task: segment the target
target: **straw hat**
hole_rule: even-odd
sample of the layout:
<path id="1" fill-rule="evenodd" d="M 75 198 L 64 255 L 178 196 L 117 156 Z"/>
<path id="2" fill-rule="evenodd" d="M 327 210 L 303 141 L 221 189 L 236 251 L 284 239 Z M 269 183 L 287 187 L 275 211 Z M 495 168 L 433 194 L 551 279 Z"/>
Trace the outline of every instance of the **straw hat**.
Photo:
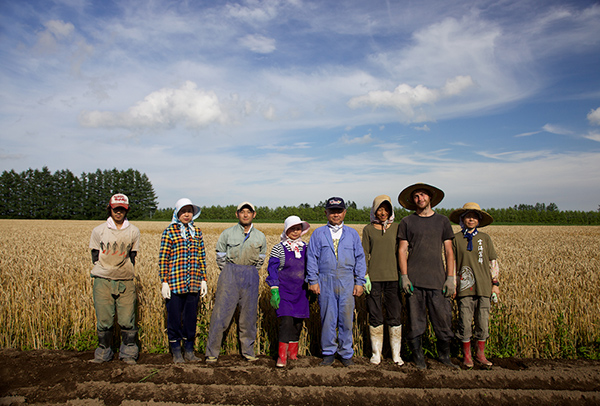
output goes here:
<path id="1" fill-rule="evenodd" d="M 405 208 L 409 210 L 417 210 L 417 207 L 414 202 L 412 198 L 413 192 L 420 189 L 424 189 L 430 192 L 431 199 L 430 200 L 432 208 L 439 204 L 444 197 L 444 192 L 436 187 L 423 183 L 416 183 L 406 188 L 399 194 L 398 198 L 398 202 Z"/>
<path id="2" fill-rule="evenodd" d="M 456 224 L 460 224 L 460 220 L 463 215 L 470 211 L 473 211 L 479 214 L 480 219 L 478 227 L 484 227 L 492 223 L 493 219 L 491 215 L 486 212 L 482 210 L 478 204 L 473 202 L 470 202 L 465 204 L 462 208 L 454 210 L 450 215 L 449 219 Z"/>

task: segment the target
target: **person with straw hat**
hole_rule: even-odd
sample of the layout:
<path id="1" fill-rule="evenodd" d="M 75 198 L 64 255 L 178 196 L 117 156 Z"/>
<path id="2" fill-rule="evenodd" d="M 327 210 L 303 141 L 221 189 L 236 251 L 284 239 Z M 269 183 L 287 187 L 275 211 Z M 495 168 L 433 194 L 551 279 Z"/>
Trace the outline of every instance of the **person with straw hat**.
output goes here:
<path id="1" fill-rule="evenodd" d="M 454 256 L 451 242 L 455 237 L 448 217 L 433 212 L 432 208 L 441 202 L 445 193 L 436 187 L 422 183 L 417 183 L 406 188 L 399 194 L 398 201 L 404 207 L 415 212 L 401 219 L 398 234 L 399 242 L 398 257 L 402 289 L 406 295 L 406 304 L 410 328 L 406 338 L 410 345 L 417 368 L 427 369 L 422 346 L 422 336 L 427 328 L 427 312 L 437 338 L 437 348 L 440 362 L 452 368 L 461 368 L 450 360 L 450 343 L 454 335 L 452 331 L 451 299 L 455 294 Z M 446 268 L 442 259 L 442 246 L 444 252 Z"/>
<path id="2" fill-rule="evenodd" d="M 450 215 L 450 221 L 460 225 L 461 231 L 457 232 L 453 241 L 453 250 L 456 258 L 458 282 L 457 287 L 457 298 L 459 315 L 457 336 L 461 341 L 464 355 L 463 364 L 469 368 L 474 366 L 471 352 L 471 341 L 472 335 L 477 342 L 477 349 L 475 360 L 487 367 L 491 367 L 492 363 L 485 358 L 485 346 L 489 333 L 490 298 L 497 298 L 499 291 L 499 272 L 496 253 L 490 236 L 478 230 L 492 223 L 493 217 L 481 209 L 477 203 L 471 202 L 465 204 L 462 208 L 454 210 Z M 475 325 L 474 332 L 472 328 L 473 320 Z"/>

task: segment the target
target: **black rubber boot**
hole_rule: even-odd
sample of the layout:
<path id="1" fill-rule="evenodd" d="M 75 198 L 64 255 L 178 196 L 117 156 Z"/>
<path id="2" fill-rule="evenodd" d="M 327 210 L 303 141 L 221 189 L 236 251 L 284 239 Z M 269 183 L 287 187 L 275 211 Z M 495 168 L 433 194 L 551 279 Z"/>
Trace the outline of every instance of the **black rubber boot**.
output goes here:
<path id="1" fill-rule="evenodd" d="M 135 364 L 137 359 L 139 355 L 139 348 L 136 341 L 137 329 L 133 329 L 127 330 L 121 329 L 121 343 L 119 353 L 119 358 L 125 362 L 129 364 Z"/>
<path id="2" fill-rule="evenodd" d="M 192 362 L 199 362 L 200 358 L 196 357 L 194 353 L 194 341 L 188 340 L 184 340 L 184 357 L 185 361 Z"/>
<path id="3" fill-rule="evenodd" d="M 113 338 L 113 330 L 111 329 L 103 331 L 97 330 L 98 341 L 98 346 L 94 354 L 94 359 L 91 360 L 92 363 L 101 363 L 111 361 L 113 357 L 113 352 L 111 347 Z"/>
<path id="4" fill-rule="evenodd" d="M 176 363 L 184 363 L 185 361 L 182 354 L 182 350 L 181 345 L 179 341 L 174 341 L 176 342 L 170 342 L 170 347 L 173 358 L 173 362 Z"/>
<path id="5" fill-rule="evenodd" d="M 439 358 L 438 357 L 439 361 L 445 365 L 455 369 L 460 369 L 459 365 L 452 363 L 450 356 L 450 341 L 438 341 L 437 346 Z"/>
<path id="6" fill-rule="evenodd" d="M 423 370 L 427 369 L 427 365 L 426 365 L 422 347 L 422 343 L 421 336 L 416 338 L 409 341 L 410 346 L 413 354 L 413 360 L 418 369 Z"/>

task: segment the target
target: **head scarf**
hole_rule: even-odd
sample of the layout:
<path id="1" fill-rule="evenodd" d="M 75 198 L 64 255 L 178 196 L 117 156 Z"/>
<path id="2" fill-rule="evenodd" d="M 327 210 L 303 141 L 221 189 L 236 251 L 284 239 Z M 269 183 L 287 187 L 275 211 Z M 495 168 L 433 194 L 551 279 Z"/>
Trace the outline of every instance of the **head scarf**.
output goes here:
<path id="1" fill-rule="evenodd" d="M 191 200 L 187 198 L 181 198 L 176 203 L 176 207 L 173 213 L 171 224 L 178 224 L 182 238 L 187 239 L 187 233 L 188 231 L 192 239 L 195 237 L 195 228 L 193 224 L 194 220 L 200 215 L 201 210 L 199 206 L 193 204 Z M 193 217 L 191 222 L 187 225 L 181 222 L 178 216 L 179 211 L 184 207 L 190 205 L 193 207 Z"/>
<path id="2" fill-rule="evenodd" d="M 380 224 L 382 225 L 382 231 L 384 234 L 389 224 L 393 223 L 395 215 L 391 201 L 390 197 L 386 195 L 380 195 L 374 199 L 370 213 L 370 219 L 371 223 Z M 388 210 L 390 211 L 388 219 L 382 222 L 377 218 L 376 213 L 379 208 L 386 202 L 389 204 Z"/>

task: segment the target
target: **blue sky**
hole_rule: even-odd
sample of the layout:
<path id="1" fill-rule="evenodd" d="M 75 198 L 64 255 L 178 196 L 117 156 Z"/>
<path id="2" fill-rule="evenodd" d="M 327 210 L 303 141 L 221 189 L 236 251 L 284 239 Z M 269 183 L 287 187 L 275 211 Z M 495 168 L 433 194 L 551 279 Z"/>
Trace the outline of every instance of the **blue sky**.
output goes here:
<path id="1" fill-rule="evenodd" d="M 0 7 L 0 170 L 69 169 L 77 175 L 99 169 L 136 169 L 147 174 L 155 188 L 161 207 L 172 207 L 180 197 L 188 197 L 200 205 L 235 204 L 247 200 L 262 206 L 315 204 L 335 195 L 368 207 L 376 195 L 387 194 L 395 201 L 402 188 L 417 182 L 431 183 L 447 193 L 440 206 L 453 209 L 473 200 L 485 208 L 553 202 L 562 210 L 597 210 L 600 204 L 600 2 L 580 0 L 408 1 L 331 1 L 283 0 L 213 1 L 62 1 L 2 1 Z"/>

